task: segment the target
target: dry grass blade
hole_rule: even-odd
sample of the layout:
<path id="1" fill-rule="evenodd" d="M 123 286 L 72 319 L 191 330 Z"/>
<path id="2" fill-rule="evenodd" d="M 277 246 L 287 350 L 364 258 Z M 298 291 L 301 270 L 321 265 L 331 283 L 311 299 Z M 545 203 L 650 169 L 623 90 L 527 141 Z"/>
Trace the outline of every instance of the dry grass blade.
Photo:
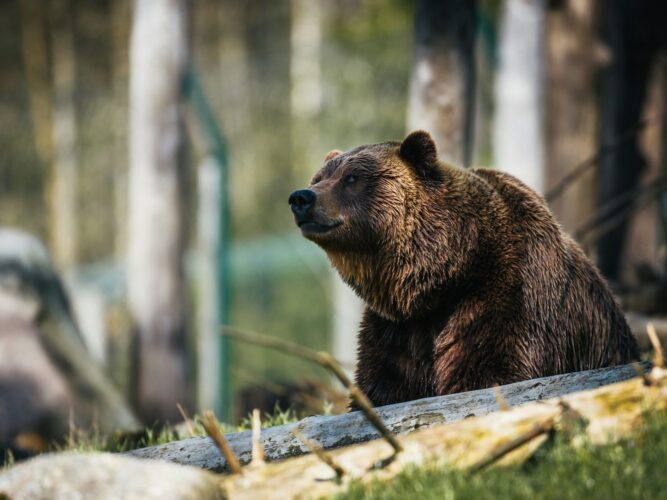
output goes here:
<path id="1" fill-rule="evenodd" d="M 183 407 L 180 403 L 176 403 L 176 406 L 182 418 L 190 436 L 191 437 L 195 437 L 196 433 L 193 425 L 192 420 L 188 413 Z"/>
<path id="2" fill-rule="evenodd" d="M 665 368 L 664 356 L 662 346 L 653 323 L 649 322 L 646 327 L 648 336 L 654 350 L 654 366 L 661 368 Z"/>
<path id="3" fill-rule="evenodd" d="M 218 421 L 211 410 L 205 410 L 203 414 L 202 424 L 207 434 L 215 443 L 221 452 L 230 468 L 234 474 L 243 474 L 242 468 L 236 456 L 230 447 L 220 430 Z"/>
<path id="4" fill-rule="evenodd" d="M 261 425 L 260 412 L 258 409 L 254 409 L 252 413 L 252 457 L 250 465 L 254 467 L 265 465 L 265 457 L 264 450 L 261 443 Z"/>
<path id="5" fill-rule="evenodd" d="M 510 406 L 507 401 L 502 394 L 500 387 L 496 384 L 493 388 L 493 390 L 494 396 L 500 410 L 503 411 L 510 409 Z"/>
<path id="6" fill-rule="evenodd" d="M 331 456 L 329 456 L 321 446 L 307 438 L 298 428 L 295 428 L 291 431 L 294 435 L 308 450 L 314 454 L 323 462 L 333 470 L 336 475 L 336 479 L 339 480 L 345 475 L 345 470 L 333 460 Z"/>

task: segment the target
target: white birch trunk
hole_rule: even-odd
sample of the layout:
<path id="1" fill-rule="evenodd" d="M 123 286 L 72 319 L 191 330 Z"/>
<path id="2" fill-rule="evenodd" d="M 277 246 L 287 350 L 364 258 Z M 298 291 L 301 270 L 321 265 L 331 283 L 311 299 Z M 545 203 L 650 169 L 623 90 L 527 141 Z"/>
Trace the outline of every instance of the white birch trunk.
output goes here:
<path id="1" fill-rule="evenodd" d="M 291 0 L 292 24 L 290 37 L 291 49 L 290 71 L 291 87 L 290 99 L 292 115 L 303 117 L 310 117 L 319 112 L 322 100 L 322 92 L 320 58 L 322 35 L 322 6 L 320 1 L 308 0 Z"/>
<path id="2" fill-rule="evenodd" d="M 544 110 L 543 93 L 545 50 L 545 0 L 504 0 L 499 39 L 500 64 L 496 79 L 496 116 L 494 126 L 494 143 L 495 163 L 497 167 L 515 176 L 539 193 L 543 192 L 545 175 L 544 154 L 543 119 Z"/>
<path id="3" fill-rule="evenodd" d="M 214 158 L 208 157 L 203 161 L 198 170 L 199 193 L 198 222 L 198 334 L 198 408 L 203 409 L 219 408 L 220 400 L 220 373 L 219 369 L 220 323 L 218 308 L 220 302 L 217 269 L 218 249 L 220 244 L 221 190 L 221 176 L 220 167 Z"/>
<path id="4" fill-rule="evenodd" d="M 333 311 L 333 326 L 332 353 L 345 369 L 349 376 L 353 376 L 354 369 L 356 365 L 357 349 L 357 334 L 364 307 L 363 302 L 345 282 L 340 277 L 337 273 L 332 272 L 334 306 Z"/>
<path id="5" fill-rule="evenodd" d="M 131 43 L 130 74 L 130 139 L 128 274 L 128 292 L 129 306 L 136 325 L 136 374 L 135 401 L 140 415 L 148 422 L 180 419 L 175 403 L 187 404 L 184 301 L 185 289 L 183 266 L 184 242 L 183 145 L 184 137 L 181 87 L 188 60 L 188 2 L 184 0 L 135 0 Z"/>

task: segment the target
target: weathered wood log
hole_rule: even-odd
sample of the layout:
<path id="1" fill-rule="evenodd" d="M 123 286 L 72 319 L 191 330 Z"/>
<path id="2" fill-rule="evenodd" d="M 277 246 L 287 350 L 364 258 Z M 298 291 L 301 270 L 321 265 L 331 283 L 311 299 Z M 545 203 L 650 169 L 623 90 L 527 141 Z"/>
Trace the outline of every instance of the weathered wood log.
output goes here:
<path id="1" fill-rule="evenodd" d="M 293 435 L 292 430 L 298 427 L 304 435 L 327 450 L 379 438 L 379 434 L 360 412 L 352 412 L 342 415 L 309 417 L 299 422 L 270 428 L 262 431 L 261 439 L 267 461 L 276 460 L 308 453 L 306 447 Z M 475 416 L 485 415 L 498 410 L 497 390 L 486 389 L 476 391 L 424 399 L 377 408 L 377 412 L 389 429 L 398 434 L 406 434 L 418 429 Z M 637 375 L 637 369 L 631 365 L 615 367 L 548 377 L 520 382 L 500 387 L 503 398 L 512 406 L 587 390 L 629 379 Z M 148 448 L 131 451 L 131 455 L 144 458 L 160 459 L 216 471 L 227 470 L 225 461 L 211 439 L 204 437 L 196 437 Z M 252 445 L 251 432 L 232 433 L 225 436 L 235 454 L 244 465 L 250 461 Z"/>
<path id="2" fill-rule="evenodd" d="M 392 450 L 386 442 L 377 440 L 329 452 L 328 461 L 336 464 L 344 473 L 335 475 L 329 465 L 314 455 L 298 457 L 255 469 L 247 468 L 243 476 L 235 475 L 225 477 L 220 484 L 224 495 L 227 499 L 318 498 L 341 492 L 354 480 L 366 482 L 390 479 L 410 466 L 431 465 L 465 469 L 472 472 L 489 465 L 519 463 L 529 457 L 545 441 L 550 431 L 581 430 L 593 444 L 612 442 L 629 434 L 641 424 L 643 415 L 650 410 L 664 411 L 667 407 L 667 370 L 657 367 L 647 376 L 524 406 L 480 417 L 420 430 L 399 439 L 404 451 L 388 462 Z"/>

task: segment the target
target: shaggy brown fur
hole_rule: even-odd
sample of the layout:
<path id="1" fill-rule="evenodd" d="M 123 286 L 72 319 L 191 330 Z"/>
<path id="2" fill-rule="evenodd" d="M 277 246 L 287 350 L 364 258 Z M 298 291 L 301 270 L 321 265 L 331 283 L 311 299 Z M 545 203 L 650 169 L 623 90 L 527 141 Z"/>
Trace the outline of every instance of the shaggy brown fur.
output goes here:
<path id="1" fill-rule="evenodd" d="M 331 152 L 311 183 L 312 203 L 289 199 L 303 235 L 322 247 L 341 276 L 367 302 L 359 336 L 357 382 L 376 405 L 481 388 L 549 375 L 625 363 L 638 358 L 636 343 L 607 285 L 577 244 L 563 233 L 542 198 L 512 176 L 490 169 L 463 170 L 438 162 L 434 142 L 425 131 L 411 133 L 402 143 L 391 142 L 359 147 L 344 153 Z"/>

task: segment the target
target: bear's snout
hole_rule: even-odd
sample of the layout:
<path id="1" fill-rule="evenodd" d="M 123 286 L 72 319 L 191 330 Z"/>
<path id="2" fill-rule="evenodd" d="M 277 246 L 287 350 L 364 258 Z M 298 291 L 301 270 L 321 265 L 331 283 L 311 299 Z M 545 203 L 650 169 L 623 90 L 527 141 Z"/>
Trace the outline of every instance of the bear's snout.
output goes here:
<path id="1" fill-rule="evenodd" d="M 316 200 L 316 194 L 312 190 L 306 189 L 294 191 L 290 196 L 288 202 L 292 211 L 297 217 L 302 216 L 308 212 L 314 205 Z"/>

